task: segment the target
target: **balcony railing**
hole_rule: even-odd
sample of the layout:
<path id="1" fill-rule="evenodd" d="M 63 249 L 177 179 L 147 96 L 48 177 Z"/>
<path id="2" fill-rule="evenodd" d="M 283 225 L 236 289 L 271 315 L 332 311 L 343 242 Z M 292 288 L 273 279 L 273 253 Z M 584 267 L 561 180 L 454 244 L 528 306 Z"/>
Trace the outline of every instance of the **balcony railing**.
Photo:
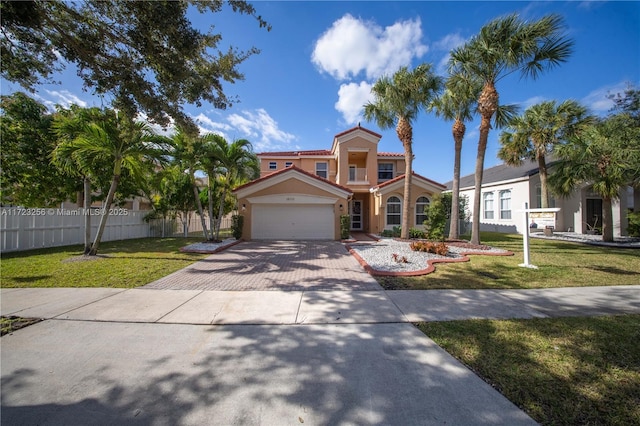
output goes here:
<path id="1" fill-rule="evenodd" d="M 349 168 L 348 179 L 348 183 L 363 182 L 368 182 L 367 172 L 367 168 Z"/>

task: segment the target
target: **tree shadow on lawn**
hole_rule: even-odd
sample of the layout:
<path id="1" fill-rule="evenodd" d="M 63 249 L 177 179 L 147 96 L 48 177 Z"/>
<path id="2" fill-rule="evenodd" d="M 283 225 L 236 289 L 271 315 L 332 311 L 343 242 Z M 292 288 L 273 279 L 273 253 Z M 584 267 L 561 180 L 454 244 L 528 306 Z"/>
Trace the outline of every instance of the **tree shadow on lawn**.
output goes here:
<path id="1" fill-rule="evenodd" d="M 637 413 L 637 390 L 640 385 L 640 377 L 634 367 L 640 363 L 640 351 L 634 340 L 640 321 L 640 316 L 576 318 L 512 320 L 504 321 L 480 320 L 456 321 L 445 323 L 419 323 L 418 327 L 452 353 L 518 406 L 523 407 L 535 420 L 544 424 L 601 424 L 611 421 L 618 424 L 632 424 Z M 550 348 L 545 342 L 551 342 Z"/>

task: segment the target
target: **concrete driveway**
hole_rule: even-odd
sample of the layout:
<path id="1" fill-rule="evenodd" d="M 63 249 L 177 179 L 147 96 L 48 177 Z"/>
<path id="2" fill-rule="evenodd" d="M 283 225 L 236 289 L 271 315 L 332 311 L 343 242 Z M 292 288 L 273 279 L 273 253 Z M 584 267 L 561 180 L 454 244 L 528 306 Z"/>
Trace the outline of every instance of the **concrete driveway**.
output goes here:
<path id="1" fill-rule="evenodd" d="M 252 241 L 240 243 L 236 245 L 143 287 L 149 289 L 194 290 L 256 290 L 351 290 L 378 291 L 382 289 L 375 279 L 364 271 L 357 261 L 351 256 L 342 243 L 335 241 Z"/>

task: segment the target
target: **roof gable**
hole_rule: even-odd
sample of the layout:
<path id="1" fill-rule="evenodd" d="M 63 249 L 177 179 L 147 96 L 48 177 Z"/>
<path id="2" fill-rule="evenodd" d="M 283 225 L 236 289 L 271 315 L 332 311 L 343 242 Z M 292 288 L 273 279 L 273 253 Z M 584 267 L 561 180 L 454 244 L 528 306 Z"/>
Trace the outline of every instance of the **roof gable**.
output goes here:
<path id="1" fill-rule="evenodd" d="M 412 175 L 412 183 L 417 184 L 425 188 L 428 188 L 437 191 L 441 191 L 445 189 L 444 185 L 439 183 L 413 172 Z M 397 187 L 404 185 L 404 180 L 405 176 L 404 174 L 381 184 L 375 186 L 371 188 L 370 192 L 386 192 L 386 190 L 391 190 Z"/>
<path id="2" fill-rule="evenodd" d="M 308 172 L 296 166 L 290 166 L 267 175 L 240 186 L 232 191 L 239 197 L 245 197 L 253 193 L 284 181 L 290 178 L 294 178 L 312 185 L 323 189 L 336 195 L 345 197 L 353 193 L 350 189 L 333 182 L 329 180 Z"/>

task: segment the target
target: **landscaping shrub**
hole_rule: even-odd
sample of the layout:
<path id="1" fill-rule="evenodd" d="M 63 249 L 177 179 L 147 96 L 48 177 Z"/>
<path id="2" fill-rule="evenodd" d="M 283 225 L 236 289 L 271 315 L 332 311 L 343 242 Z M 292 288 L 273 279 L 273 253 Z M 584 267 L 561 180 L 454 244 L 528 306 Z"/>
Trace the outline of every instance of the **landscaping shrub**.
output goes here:
<path id="1" fill-rule="evenodd" d="M 628 214 L 628 232 L 629 236 L 636 237 L 640 237 L 640 212 L 633 212 Z"/>
<path id="2" fill-rule="evenodd" d="M 447 215 L 448 213 L 440 195 L 435 195 L 428 209 L 427 218 L 424 223 L 426 227 L 426 237 L 431 240 L 437 240 L 444 241 L 445 235 L 445 230 L 447 219 Z"/>
<path id="3" fill-rule="evenodd" d="M 420 229 L 414 228 L 410 228 L 409 233 L 410 240 L 411 239 L 424 239 L 425 237 L 425 232 Z"/>
<path id="4" fill-rule="evenodd" d="M 386 230 L 386 229 L 382 231 L 381 236 L 386 237 L 388 237 L 399 238 L 401 234 L 401 227 L 399 226 L 394 226 L 392 230 Z"/>
<path id="5" fill-rule="evenodd" d="M 233 215 L 232 218 L 232 224 L 231 226 L 232 230 L 232 234 L 235 239 L 238 240 L 242 238 L 244 221 L 244 216 L 240 215 Z"/>
<path id="6" fill-rule="evenodd" d="M 445 243 L 441 242 L 421 241 L 418 241 L 410 243 L 410 248 L 414 251 L 425 252 L 437 254 L 445 257 L 448 253 L 448 247 Z"/>
<path id="7" fill-rule="evenodd" d="M 349 229 L 350 227 L 350 215 L 341 215 L 340 218 L 340 227 L 341 239 L 348 239 L 350 235 Z"/>

